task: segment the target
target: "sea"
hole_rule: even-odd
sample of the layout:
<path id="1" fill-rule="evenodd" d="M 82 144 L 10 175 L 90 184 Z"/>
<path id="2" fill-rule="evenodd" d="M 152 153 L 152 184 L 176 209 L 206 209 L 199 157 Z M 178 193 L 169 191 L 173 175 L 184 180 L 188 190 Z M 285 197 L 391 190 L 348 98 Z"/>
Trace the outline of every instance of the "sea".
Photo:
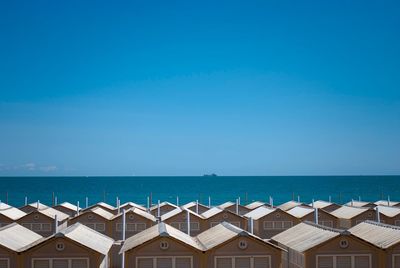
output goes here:
<path id="1" fill-rule="evenodd" d="M 227 201 L 235 202 L 239 198 L 242 205 L 258 200 L 259 201 L 269 202 L 269 196 L 273 197 L 275 205 L 294 199 L 308 204 L 314 200 L 330 200 L 342 204 L 352 200 L 373 201 L 389 198 L 393 201 L 400 201 L 400 176 L 218 176 L 214 177 L 210 176 L 148 177 L 134 177 L 0 177 L 0 200 L 16 207 L 24 206 L 26 196 L 29 203 L 39 201 L 47 205 L 52 205 L 56 197 L 58 203 L 65 202 L 85 204 L 86 197 L 89 201 L 89 205 L 104 201 L 115 206 L 117 197 L 123 202 L 131 201 L 140 204 L 147 205 L 147 197 L 151 197 L 152 203 L 156 204 L 158 200 L 176 203 L 178 196 L 180 205 L 192 201 L 198 201 L 207 205 L 210 197 L 212 207 Z"/>

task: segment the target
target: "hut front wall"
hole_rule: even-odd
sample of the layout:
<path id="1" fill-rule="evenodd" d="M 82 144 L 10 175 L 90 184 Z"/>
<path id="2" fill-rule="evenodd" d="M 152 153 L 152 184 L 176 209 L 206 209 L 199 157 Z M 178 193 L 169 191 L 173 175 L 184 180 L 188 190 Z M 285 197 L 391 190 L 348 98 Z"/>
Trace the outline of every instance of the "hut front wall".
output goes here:
<path id="1" fill-rule="evenodd" d="M 227 212 L 221 212 L 211 217 L 206 220 L 206 229 L 210 228 L 222 222 L 228 222 L 232 224 L 245 230 L 247 230 L 247 220 L 235 214 Z"/>
<path id="2" fill-rule="evenodd" d="M 207 262 L 207 267 L 212 268 L 249 267 L 251 262 L 255 263 L 253 267 L 278 268 L 282 267 L 282 251 L 272 246 L 248 237 L 238 237 L 230 241 L 206 252 Z M 235 261 L 236 266 L 232 266 Z"/>
<path id="3" fill-rule="evenodd" d="M 111 236 L 111 222 L 108 220 L 90 211 L 87 212 L 76 217 L 72 219 L 68 222 L 68 226 L 70 226 L 78 222 L 99 232 L 108 236 Z"/>
<path id="4" fill-rule="evenodd" d="M 126 252 L 125 259 L 126 263 L 125 267 L 134 268 L 140 268 L 144 267 L 148 268 L 165 267 L 173 267 L 171 263 L 176 263 L 176 267 L 195 268 L 202 268 L 203 256 L 204 254 L 186 245 L 168 237 L 160 237 L 142 246 L 133 249 Z M 161 244 L 166 245 L 167 242 L 168 248 L 166 249 L 161 249 Z"/>
<path id="5" fill-rule="evenodd" d="M 37 233 L 45 237 L 51 236 L 54 232 L 55 222 L 54 220 L 38 212 L 34 212 L 34 213 L 29 214 L 21 218 L 17 221 L 18 223 L 19 224 Z"/>
<path id="6" fill-rule="evenodd" d="M 5 226 L 14 222 L 12 219 L 10 219 L 7 217 L 1 214 L 0 215 L 0 227 L 1 227 Z"/>
<path id="7" fill-rule="evenodd" d="M 306 267 L 326 267 L 341 268 L 343 267 L 364 268 L 386 267 L 379 265 L 379 250 L 375 248 L 375 247 L 350 236 L 339 236 L 325 243 L 310 250 L 306 253 Z M 328 266 L 333 264 L 336 263 L 336 266 Z M 322 266 L 324 262 L 326 266 Z"/>
<path id="8" fill-rule="evenodd" d="M 133 213 L 127 213 L 126 216 L 126 239 L 152 226 L 153 222 L 152 221 L 141 216 Z M 121 240 L 122 238 L 122 216 L 121 216 L 117 218 L 110 222 L 111 227 L 112 225 L 111 232 L 111 237 L 115 240 Z"/>
<path id="9" fill-rule="evenodd" d="M 177 229 L 181 230 L 182 232 L 187 233 L 187 212 L 184 211 L 164 221 L 166 223 L 172 226 Z M 198 217 L 191 214 L 190 215 L 190 235 L 192 236 L 196 236 L 207 228 L 206 225 L 203 220 Z"/>
<path id="10" fill-rule="evenodd" d="M 20 257 L 14 252 L 0 246 L 0 267 L 8 267 L 6 268 L 18 267 L 18 262 L 20 261 Z"/>
<path id="11" fill-rule="evenodd" d="M 36 268 L 35 264 L 36 265 L 43 264 L 41 265 L 51 264 L 52 262 L 53 265 L 48 267 L 53 267 L 55 262 L 57 262 L 64 265 L 68 263 L 77 265 L 78 263 L 82 265 L 82 267 L 95 268 L 99 268 L 105 257 L 101 254 L 63 238 L 56 238 L 42 244 L 40 244 L 37 246 L 24 253 L 23 252 L 24 266 L 22 267 L 29 267 Z M 63 247 L 63 251 L 59 249 Z M 48 266 L 39 266 L 42 267 L 46 267 Z"/>
<path id="12" fill-rule="evenodd" d="M 269 214 L 263 217 L 258 220 L 254 221 L 254 234 L 264 239 L 268 239 L 292 227 L 300 222 L 300 220 L 294 217 L 287 213 L 281 211 L 277 211 Z"/>
<path id="13" fill-rule="evenodd" d="M 319 209 L 318 212 L 318 224 L 329 227 L 334 228 L 339 228 L 339 219 L 334 216 L 324 211 Z M 315 212 L 313 212 L 303 217 L 302 221 L 316 222 L 315 221 Z"/>

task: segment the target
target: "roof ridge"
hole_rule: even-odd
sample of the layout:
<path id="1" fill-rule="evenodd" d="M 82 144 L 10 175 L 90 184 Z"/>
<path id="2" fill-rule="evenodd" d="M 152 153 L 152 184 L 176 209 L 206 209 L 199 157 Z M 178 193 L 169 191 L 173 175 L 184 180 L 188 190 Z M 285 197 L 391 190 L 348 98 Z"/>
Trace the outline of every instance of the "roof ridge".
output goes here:
<path id="1" fill-rule="evenodd" d="M 366 223 L 373 225 L 384 227 L 392 229 L 399 230 L 400 232 L 400 226 L 397 226 L 384 223 L 370 220 L 367 220 L 363 222 Z"/>
<path id="2" fill-rule="evenodd" d="M 336 232 L 341 234 L 345 234 L 350 233 L 346 230 L 343 230 L 331 227 L 318 224 L 317 224 L 313 222 L 307 221 L 303 221 L 303 223 L 304 223 L 311 226 L 324 230 L 329 231 Z"/>

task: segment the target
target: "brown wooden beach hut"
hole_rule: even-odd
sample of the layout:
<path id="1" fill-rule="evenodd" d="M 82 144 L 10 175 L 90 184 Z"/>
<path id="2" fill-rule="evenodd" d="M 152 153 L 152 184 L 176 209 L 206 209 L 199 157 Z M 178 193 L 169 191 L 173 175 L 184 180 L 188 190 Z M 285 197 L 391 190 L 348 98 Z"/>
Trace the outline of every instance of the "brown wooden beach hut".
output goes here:
<path id="1" fill-rule="evenodd" d="M 250 209 L 245 206 L 241 205 L 241 204 L 228 201 L 224 203 L 219 205 L 218 207 L 224 210 L 226 210 L 239 215 L 243 215 L 252 210 Z"/>
<path id="2" fill-rule="evenodd" d="M 14 222 L 15 222 L 26 215 L 26 213 L 14 207 L 8 206 L 7 208 L 1 209 L 0 210 L 0 227 L 5 226 Z"/>
<path id="3" fill-rule="evenodd" d="M 50 207 L 37 201 L 23 206 L 19 208 L 21 210 L 25 212 L 25 213 L 29 213 L 33 211 L 39 210 L 43 210 L 47 208 L 49 208 Z"/>
<path id="4" fill-rule="evenodd" d="M 353 235 L 349 231 L 336 229 L 308 222 L 303 222 L 273 237 L 270 241 L 288 250 L 284 260 L 290 268 L 381 268 L 386 267 L 381 265 L 379 257 L 380 251 L 373 245 Z"/>
<path id="5" fill-rule="evenodd" d="M 302 206 L 297 206 L 285 212 L 297 218 L 301 221 L 306 221 L 318 223 L 318 224 L 334 228 L 338 228 L 339 224 L 339 219 L 335 216 L 327 212 L 322 209 L 318 209 L 318 219 L 315 218 L 315 210 L 318 208 L 314 208 Z"/>
<path id="6" fill-rule="evenodd" d="M 0 228 L 0 268 L 16 268 L 31 267 L 29 266 L 24 266 L 22 263 L 22 258 L 20 253 L 23 249 L 36 242 L 44 238 L 43 237 L 32 231 L 16 223 L 13 223 Z"/>
<path id="7" fill-rule="evenodd" d="M 279 268 L 283 267 L 282 260 L 282 254 L 285 250 L 277 246 L 265 241 L 258 237 L 244 230 L 226 222 L 223 222 L 203 232 L 197 236 L 198 241 L 205 247 L 207 263 L 202 267 L 227 268 L 234 268 L 238 267 L 245 268 Z"/>
<path id="8" fill-rule="evenodd" d="M 304 205 L 308 206 L 306 204 L 299 202 L 293 201 L 289 201 L 287 202 L 286 202 L 278 206 L 277 207 L 282 210 L 285 211 L 286 211 L 294 207 Z"/>
<path id="9" fill-rule="evenodd" d="M 341 207 L 341 205 L 334 203 L 326 201 L 321 200 L 317 200 L 312 203 L 309 204 L 309 206 L 316 208 L 322 209 L 327 212 L 331 212 Z"/>
<path id="10" fill-rule="evenodd" d="M 376 220 L 376 213 L 374 209 L 373 208 L 365 207 L 366 208 L 347 206 L 343 206 L 338 209 L 331 212 L 331 214 L 339 219 L 339 228 L 347 229 L 363 221 L 370 220 Z"/>
<path id="11" fill-rule="evenodd" d="M 245 207 L 251 211 L 259 207 L 266 206 L 266 207 L 270 207 L 270 204 L 264 203 L 266 202 L 257 201 L 253 201 L 253 202 L 246 205 Z"/>
<path id="12" fill-rule="evenodd" d="M 77 213 L 79 209 L 79 212 L 82 208 L 78 206 L 68 202 L 64 202 L 54 206 L 53 208 L 64 213 L 69 215 L 70 216 L 75 216 Z"/>
<path id="13" fill-rule="evenodd" d="M 375 207 L 375 210 L 379 210 L 378 211 L 380 214 L 380 222 L 392 225 L 400 226 L 400 208 L 392 206 L 393 207 L 378 205 L 380 206 Z"/>
<path id="14" fill-rule="evenodd" d="M 181 207 L 183 209 L 188 209 L 198 214 L 200 214 L 210 209 L 209 207 L 196 201 L 193 201 L 186 204 Z"/>
<path id="15" fill-rule="evenodd" d="M 159 268 L 163 267 L 172 268 L 200 268 L 205 267 L 204 248 L 196 239 L 177 229 L 162 222 L 149 228 L 144 231 L 133 236 L 127 239 L 122 248 L 120 253 L 125 253 L 125 267 L 134 268 Z"/>
<path id="16" fill-rule="evenodd" d="M 126 222 L 125 230 L 126 238 L 134 235 L 156 224 L 157 220 L 153 215 L 147 212 L 137 208 L 132 207 L 125 211 L 125 224 Z M 120 214 L 116 215 L 110 219 L 110 223 L 112 227 L 112 231 L 110 236 L 115 240 L 122 240 L 123 222 L 123 213 L 121 212 Z"/>
<path id="17" fill-rule="evenodd" d="M 43 209 L 35 210 L 31 212 L 17 220 L 18 223 L 23 226 L 45 237 L 53 235 L 55 231 L 56 220 L 57 218 L 57 228 L 61 229 L 67 227 L 67 221 L 70 216 L 58 210 L 48 207 Z"/>
<path id="18" fill-rule="evenodd" d="M 104 209 L 100 207 L 95 207 L 89 210 L 85 210 L 81 213 L 72 218 L 68 221 L 68 225 L 72 225 L 76 223 L 80 223 L 96 231 L 111 237 L 111 220 L 115 215 Z"/>
<path id="19" fill-rule="evenodd" d="M 77 223 L 51 236 L 28 248 L 22 252 L 24 267 L 39 268 L 105 268 L 109 267 L 109 252 L 114 240 L 79 223 Z"/>
<path id="20" fill-rule="evenodd" d="M 275 235 L 283 231 L 288 229 L 297 224 L 301 222 L 299 219 L 278 208 L 270 208 L 262 206 L 255 209 L 244 215 L 248 221 L 253 220 L 253 233 L 258 236 L 264 239 L 270 238 Z"/>
<path id="21" fill-rule="evenodd" d="M 213 207 L 207 211 L 201 214 L 201 215 L 204 219 L 206 223 L 206 229 L 210 228 L 219 224 L 220 223 L 224 222 L 228 222 L 238 227 L 243 229 L 247 229 L 247 221 L 244 217 L 232 212 L 228 210 L 224 210 L 218 207 Z"/>
<path id="22" fill-rule="evenodd" d="M 207 228 L 206 223 L 204 217 L 188 209 L 183 209 L 179 207 L 161 216 L 161 221 L 166 223 L 179 230 L 183 232 L 188 233 L 188 220 L 190 223 L 190 236 L 194 236 L 205 230 Z M 189 214 L 189 219 L 187 218 Z"/>

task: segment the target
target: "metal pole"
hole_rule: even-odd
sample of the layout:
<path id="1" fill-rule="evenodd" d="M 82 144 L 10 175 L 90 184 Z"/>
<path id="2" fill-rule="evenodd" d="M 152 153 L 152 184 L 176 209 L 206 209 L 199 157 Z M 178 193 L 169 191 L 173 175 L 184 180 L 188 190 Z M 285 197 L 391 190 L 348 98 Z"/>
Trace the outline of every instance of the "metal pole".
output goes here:
<path id="1" fill-rule="evenodd" d="M 55 234 L 59 233 L 58 232 L 58 221 L 57 216 L 56 214 L 54 219 L 55 221 L 55 228 L 54 231 L 55 229 Z"/>
<path id="2" fill-rule="evenodd" d="M 208 207 L 211 208 L 211 198 L 209 195 L 208 200 Z"/>
<path id="3" fill-rule="evenodd" d="M 28 198 L 29 197 L 25 196 L 25 206 L 29 205 L 28 204 Z"/>
<path id="4" fill-rule="evenodd" d="M 85 198 L 85 204 L 86 202 L 85 207 L 88 208 L 88 197 Z"/>
<path id="5" fill-rule="evenodd" d="M 188 209 L 187 211 L 187 232 L 190 237 L 190 213 Z"/>
<path id="6" fill-rule="evenodd" d="M 123 243 L 125 242 L 126 238 L 126 212 L 124 208 L 123 211 L 123 215 L 122 219 L 123 223 L 122 224 L 123 228 L 122 233 L 122 237 Z M 124 268 L 125 266 L 125 252 L 123 252 L 121 258 L 122 256 L 122 263 L 121 267 Z"/>
<path id="7" fill-rule="evenodd" d="M 380 222 L 380 219 L 379 206 L 377 206 L 376 209 L 376 214 L 377 222 L 381 223 Z"/>
<path id="8" fill-rule="evenodd" d="M 176 206 L 179 206 L 179 196 L 176 196 Z"/>
<path id="9" fill-rule="evenodd" d="M 314 217 L 315 215 L 315 223 L 318 224 L 318 208 L 315 208 Z"/>
<path id="10" fill-rule="evenodd" d="M 196 213 L 199 214 L 199 203 L 197 199 L 196 202 Z"/>
<path id="11" fill-rule="evenodd" d="M 77 215 L 79 215 L 79 201 L 77 201 Z"/>

